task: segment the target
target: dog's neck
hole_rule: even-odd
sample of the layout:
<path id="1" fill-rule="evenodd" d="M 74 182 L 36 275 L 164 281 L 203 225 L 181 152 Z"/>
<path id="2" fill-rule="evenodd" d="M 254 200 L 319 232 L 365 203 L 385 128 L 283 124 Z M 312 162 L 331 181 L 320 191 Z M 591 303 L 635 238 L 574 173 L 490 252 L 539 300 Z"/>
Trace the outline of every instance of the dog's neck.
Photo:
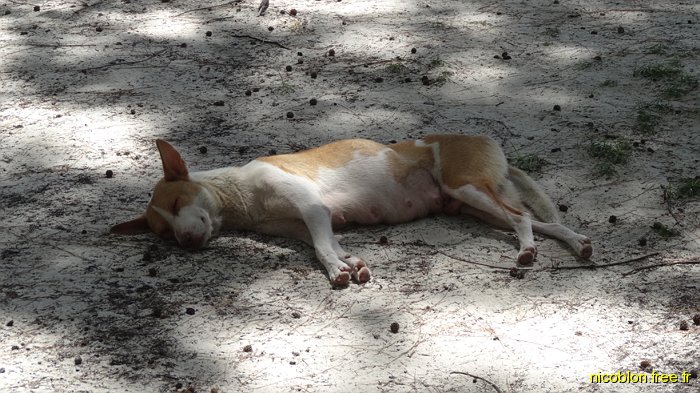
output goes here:
<path id="1" fill-rule="evenodd" d="M 209 208 L 212 218 L 219 220 L 221 224 L 221 229 L 232 229 L 243 230 L 252 229 L 255 219 L 251 217 L 250 212 L 253 207 L 253 201 L 250 190 L 246 186 L 247 182 L 242 181 L 244 175 L 241 167 L 229 167 L 225 168 L 191 173 L 191 178 L 203 186 L 208 193 L 212 204 Z"/>

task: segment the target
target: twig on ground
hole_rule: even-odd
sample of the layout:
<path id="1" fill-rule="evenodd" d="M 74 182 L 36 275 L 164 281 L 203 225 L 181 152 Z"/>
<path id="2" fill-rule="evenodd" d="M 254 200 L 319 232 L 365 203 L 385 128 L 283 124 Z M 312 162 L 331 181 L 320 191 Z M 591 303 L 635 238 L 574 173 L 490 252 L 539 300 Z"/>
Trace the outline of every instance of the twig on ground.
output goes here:
<path id="1" fill-rule="evenodd" d="M 156 57 L 165 52 L 168 49 L 163 49 L 155 53 L 150 56 L 140 60 L 120 62 L 114 62 L 114 61 L 104 65 L 92 67 L 85 68 L 80 71 L 86 71 L 99 69 L 111 67 L 116 66 L 120 66 L 136 64 L 144 62 Z"/>
<path id="2" fill-rule="evenodd" d="M 675 265 L 686 264 L 700 264 L 700 259 L 690 259 L 688 260 L 678 260 L 657 264 L 650 265 L 634 269 L 622 274 L 622 276 L 626 276 L 630 275 L 635 274 L 641 271 L 659 267 L 663 267 Z"/>
<path id="3" fill-rule="evenodd" d="M 617 262 L 599 265 L 580 265 L 572 266 L 556 267 L 537 269 L 525 268 L 529 271 L 567 270 L 580 269 L 597 269 L 626 264 L 634 262 L 660 254 L 660 252 L 654 252 L 643 255 Z M 441 251 L 435 251 L 438 253 L 453 259 L 471 264 L 493 268 L 495 269 L 508 270 L 512 269 L 514 267 L 508 267 L 492 265 L 484 263 L 471 261 L 451 255 Z"/>
<path id="4" fill-rule="evenodd" d="M 485 382 L 491 386 L 498 393 L 503 393 L 502 391 L 497 385 L 490 381 L 484 378 L 470 373 L 457 371 L 451 371 L 450 374 L 457 374 L 469 376 L 475 379 L 481 380 Z"/>
<path id="5" fill-rule="evenodd" d="M 465 259 L 450 255 L 444 252 L 438 250 L 436 253 L 441 254 L 452 259 L 453 259 L 467 263 L 482 266 L 493 268 L 496 269 L 509 270 L 513 267 L 508 267 L 492 265 L 484 263 L 471 261 Z"/>
<path id="6" fill-rule="evenodd" d="M 263 43 L 275 45 L 286 50 L 290 50 L 289 48 L 275 41 L 271 41 L 249 35 L 237 35 L 235 34 L 230 36 L 237 38 L 248 38 L 253 39 L 259 41 Z"/>
<path id="7" fill-rule="evenodd" d="M 589 265 L 580 265 L 574 266 L 554 267 L 550 270 L 561 270 L 582 269 L 592 269 L 605 268 L 613 266 L 626 264 L 634 262 L 654 256 L 660 254 L 660 252 L 651 252 L 653 253 L 646 254 L 628 259 L 622 261 L 605 264 L 597 265 L 593 264 Z M 542 269 L 544 270 L 548 270 L 550 269 Z"/>
<path id="8" fill-rule="evenodd" d="M 224 7 L 230 5 L 235 4 L 239 1 L 233 1 L 225 3 L 222 4 L 203 7 L 188 10 L 174 16 L 175 17 L 179 17 L 188 13 L 204 10 L 210 10 L 216 8 Z"/>

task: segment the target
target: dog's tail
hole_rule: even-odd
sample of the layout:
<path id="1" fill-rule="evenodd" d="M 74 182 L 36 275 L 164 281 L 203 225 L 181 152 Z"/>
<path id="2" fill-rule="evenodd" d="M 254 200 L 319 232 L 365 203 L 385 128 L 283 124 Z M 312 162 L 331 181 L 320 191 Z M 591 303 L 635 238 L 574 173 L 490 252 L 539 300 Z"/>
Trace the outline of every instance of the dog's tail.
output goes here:
<path id="1" fill-rule="evenodd" d="M 509 170 L 508 177 L 515 186 L 521 198 L 522 203 L 528 207 L 536 217 L 545 222 L 560 222 L 559 217 L 556 209 L 552 201 L 537 183 L 523 171 L 510 165 Z"/>

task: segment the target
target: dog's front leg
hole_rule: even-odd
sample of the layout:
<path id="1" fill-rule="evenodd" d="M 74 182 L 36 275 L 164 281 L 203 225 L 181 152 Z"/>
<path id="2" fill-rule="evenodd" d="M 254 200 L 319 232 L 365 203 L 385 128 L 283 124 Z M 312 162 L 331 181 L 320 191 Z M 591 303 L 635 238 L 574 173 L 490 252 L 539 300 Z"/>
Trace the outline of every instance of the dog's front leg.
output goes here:
<path id="1" fill-rule="evenodd" d="M 334 286 L 344 286 L 348 284 L 352 275 L 358 282 L 366 282 L 370 279 L 371 275 L 370 271 L 363 260 L 344 251 L 333 234 L 330 211 L 327 207 L 320 203 L 316 203 L 300 207 L 300 212 L 303 220 L 310 234 L 312 243 L 317 256 L 320 261 L 328 271 L 329 277 Z"/>

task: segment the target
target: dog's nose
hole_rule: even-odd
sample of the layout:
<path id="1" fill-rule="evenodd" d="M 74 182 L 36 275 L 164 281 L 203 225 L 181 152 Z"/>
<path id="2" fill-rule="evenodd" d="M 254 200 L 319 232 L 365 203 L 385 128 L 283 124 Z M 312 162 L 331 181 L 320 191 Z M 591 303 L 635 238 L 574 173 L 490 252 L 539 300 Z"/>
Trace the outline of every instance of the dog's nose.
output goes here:
<path id="1" fill-rule="evenodd" d="M 191 233 L 187 232 L 182 234 L 178 239 L 180 245 L 184 248 L 188 248 L 193 249 L 200 248 L 203 244 L 203 236 L 196 236 Z"/>

